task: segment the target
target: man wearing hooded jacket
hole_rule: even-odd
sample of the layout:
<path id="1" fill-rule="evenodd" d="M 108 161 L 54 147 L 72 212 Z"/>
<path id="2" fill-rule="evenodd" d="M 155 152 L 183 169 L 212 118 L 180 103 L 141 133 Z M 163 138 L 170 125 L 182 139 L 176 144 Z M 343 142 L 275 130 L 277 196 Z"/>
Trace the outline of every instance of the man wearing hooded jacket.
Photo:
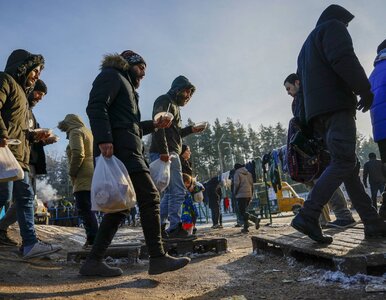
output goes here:
<path id="1" fill-rule="evenodd" d="M 371 85 L 372 92 L 374 93 L 374 101 L 370 111 L 374 140 L 378 145 L 379 150 L 384 169 L 386 169 L 386 39 L 377 48 L 377 55 L 374 62 L 374 69 L 369 78 Z M 382 195 L 383 200 L 379 212 L 380 216 L 386 221 L 386 185 L 382 194 Z"/>
<path id="2" fill-rule="evenodd" d="M 303 95 L 306 122 L 311 126 L 316 137 L 321 138 L 331 155 L 331 163 L 322 174 L 310 193 L 301 212 L 292 220 L 292 226 L 319 243 L 332 243 L 332 237 L 323 235 L 318 220 L 322 209 L 342 182 L 344 183 L 348 194 L 364 225 L 366 238 L 386 236 L 386 224 L 381 220 L 364 189 L 359 177 L 359 162 L 355 154 L 356 136 L 355 109 L 366 111 L 371 107 L 373 96 L 370 90 L 370 85 L 366 75 L 354 52 L 351 38 L 347 29 L 348 24 L 355 16 L 339 5 L 329 5 L 321 15 L 314 30 L 308 36 L 300 52 L 298 59 L 298 74 L 302 90 L 299 95 Z M 360 95 L 360 102 L 356 100 L 356 95 Z"/>
<path id="3" fill-rule="evenodd" d="M 153 119 L 157 113 L 169 111 L 173 116 L 172 124 L 169 128 L 159 130 L 153 133 L 150 149 L 151 160 L 153 161 L 158 158 L 166 162 L 171 161 L 170 179 L 169 186 L 167 187 L 161 200 L 161 216 L 162 230 L 165 238 L 182 239 L 193 239 L 194 237 L 182 229 L 180 221 L 181 215 L 180 210 L 185 197 L 186 190 L 182 178 L 182 168 L 179 156 L 182 149 L 182 138 L 192 133 L 203 131 L 192 126 L 188 126 L 182 129 L 182 123 L 180 111 L 180 107 L 185 106 L 189 101 L 195 91 L 195 86 L 185 77 L 180 74 L 172 83 L 170 90 L 165 94 L 157 98 L 153 107 Z M 166 220 L 168 219 L 170 223 L 167 233 L 165 232 Z"/>
<path id="4" fill-rule="evenodd" d="M 3 186 L 0 189 L 0 208 L 4 205 L 6 201 L 13 198 L 16 204 L 17 212 L 17 218 L 22 239 L 23 249 L 23 254 L 25 259 L 41 256 L 58 251 L 62 248 L 38 241 L 34 226 L 34 209 L 33 205 L 34 197 L 34 193 L 30 183 L 29 172 L 30 148 L 29 143 L 29 139 L 40 140 L 47 137 L 46 134 L 37 135 L 29 131 L 29 117 L 27 96 L 33 88 L 40 75 L 40 73 L 44 66 L 44 58 L 40 55 L 34 55 L 23 49 L 19 49 L 12 52 L 8 59 L 4 72 L 0 72 L 0 147 L 7 147 L 7 139 L 18 139 L 22 143 L 19 145 L 8 145 L 11 151 L 20 165 L 24 172 L 24 179 L 13 181 L 11 190 Z M 10 191 L 12 195 L 8 195 Z"/>
<path id="5" fill-rule="evenodd" d="M 49 137 L 46 139 L 39 141 L 30 140 L 30 152 L 29 169 L 30 183 L 36 195 L 36 175 L 42 175 L 47 174 L 45 152 L 43 146 L 54 143 L 57 141 L 54 137 Z M 40 127 L 32 110 L 38 102 L 40 102 L 47 93 L 47 87 L 42 80 L 38 79 L 35 84 L 33 90 L 28 96 L 29 110 L 29 129 L 34 130 Z M 7 210 L 6 215 L 0 220 L 0 244 L 15 246 L 17 243 L 8 237 L 7 232 L 8 227 L 16 222 L 17 222 L 17 211 L 16 204 L 14 201 L 11 206 Z M 8 187 L 8 197 L 12 197 L 13 181 L 5 183 L 0 183 L 0 187 L 5 194 Z M 9 199 L 10 202 L 13 199 Z"/>
<path id="6" fill-rule="evenodd" d="M 108 158 L 114 154 L 126 166 L 134 187 L 138 203 L 143 231 L 150 258 L 148 272 L 152 275 L 179 269 L 189 263 L 190 259 L 186 257 L 174 258 L 165 253 L 161 238 L 161 229 L 159 215 L 159 194 L 151 178 L 147 163 L 143 154 L 142 135 L 148 134 L 156 129 L 170 126 L 170 119 L 160 118 L 156 121 L 141 121 L 141 114 L 139 108 L 139 97 L 136 91 L 145 75 L 146 63 L 141 56 L 129 49 L 119 54 L 106 55 L 101 66 L 101 71 L 94 81 L 86 111 L 90 121 L 91 128 L 94 138 L 94 157 L 101 155 Z M 122 269 L 108 266 L 103 260 L 105 253 L 120 225 L 128 212 L 108 213 L 104 215 L 98 231 L 90 254 L 80 270 L 80 275 L 93 276 L 122 276 Z"/>

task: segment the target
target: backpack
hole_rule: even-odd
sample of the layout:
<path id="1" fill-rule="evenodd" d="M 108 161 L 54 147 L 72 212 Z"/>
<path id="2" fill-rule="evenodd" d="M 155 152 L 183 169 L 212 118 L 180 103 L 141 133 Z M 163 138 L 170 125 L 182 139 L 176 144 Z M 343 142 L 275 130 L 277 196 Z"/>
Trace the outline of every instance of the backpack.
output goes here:
<path id="1" fill-rule="evenodd" d="M 287 151 L 286 155 L 289 174 L 291 178 L 295 181 L 303 183 L 307 183 L 317 179 L 328 165 L 330 161 L 330 157 L 328 151 L 324 149 L 320 141 L 316 140 L 315 138 L 311 138 L 305 134 L 300 125 L 298 119 L 294 116 L 289 123 L 287 141 Z"/>

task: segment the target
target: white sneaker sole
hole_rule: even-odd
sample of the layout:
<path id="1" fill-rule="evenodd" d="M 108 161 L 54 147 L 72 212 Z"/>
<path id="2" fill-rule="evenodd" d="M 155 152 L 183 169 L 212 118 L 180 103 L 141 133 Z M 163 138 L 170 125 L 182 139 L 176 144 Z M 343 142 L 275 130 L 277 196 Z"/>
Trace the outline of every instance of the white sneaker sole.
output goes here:
<path id="1" fill-rule="evenodd" d="M 53 249 L 48 251 L 36 253 L 31 255 L 25 254 L 27 255 L 23 256 L 23 259 L 27 259 L 39 257 L 54 253 L 59 251 L 63 249 L 59 247 L 60 248 Z"/>

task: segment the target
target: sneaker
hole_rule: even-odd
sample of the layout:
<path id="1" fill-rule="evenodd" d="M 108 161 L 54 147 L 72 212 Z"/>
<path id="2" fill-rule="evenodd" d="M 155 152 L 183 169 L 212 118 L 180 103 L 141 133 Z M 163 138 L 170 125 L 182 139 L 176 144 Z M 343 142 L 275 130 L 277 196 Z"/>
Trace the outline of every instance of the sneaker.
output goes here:
<path id="1" fill-rule="evenodd" d="M 332 222 L 327 222 L 325 226 L 325 228 L 340 228 L 342 229 L 354 227 L 357 224 L 355 220 L 354 219 L 348 220 L 340 219 L 338 219 Z"/>
<path id="2" fill-rule="evenodd" d="M 174 271 L 184 267 L 185 266 L 190 262 L 190 258 L 186 257 L 175 258 L 167 254 L 163 255 L 165 256 L 160 257 L 150 258 L 149 261 L 149 267 L 148 274 L 151 275 L 155 275 L 160 274 L 166 272 Z"/>
<path id="3" fill-rule="evenodd" d="M 218 224 L 214 225 L 210 228 L 214 229 L 218 229 L 223 228 L 222 225 Z"/>
<path id="4" fill-rule="evenodd" d="M 25 246 L 24 249 L 24 254 L 23 258 L 26 259 L 43 256 L 56 252 L 62 249 L 60 246 L 54 246 L 50 244 L 39 241 L 38 242 L 34 244 L 32 248 L 26 253 L 25 252 Z"/>
<path id="5" fill-rule="evenodd" d="M 242 230 L 241 228 L 241 233 L 249 233 L 249 229 L 247 228 L 243 228 Z"/>
<path id="6" fill-rule="evenodd" d="M 185 230 L 180 227 L 179 227 L 174 230 L 170 232 L 168 232 L 168 237 L 165 237 L 164 240 L 183 240 L 187 241 L 196 239 L 197 237 L 191 234 L 190 234 Z"/>
<path id="7" fill-rule="evenodd" d="M 242 227 L 242 224 L 238 223 L 236 223 L 234 227 L 238 228 L 236 227 Z"/>
<path id="8" fill-rule="evenodd" d="M 16 246 L 17 244 L 17 242 L 11 239 L 8 235 L 6 230 L 0 230 L 0 243 L 1 245 L 12 246 Z"/>
<path id="9" fill-rule="evenodd" d="M 122 269 L 121 269 L 117 267 L 111 267 L 104 262 L 105 261 L 100 261 L 89 259 L 80 267 L 79 274 L 83 276 L 91 276 L 110 277 L 121 276 L 123 273 Z"/>

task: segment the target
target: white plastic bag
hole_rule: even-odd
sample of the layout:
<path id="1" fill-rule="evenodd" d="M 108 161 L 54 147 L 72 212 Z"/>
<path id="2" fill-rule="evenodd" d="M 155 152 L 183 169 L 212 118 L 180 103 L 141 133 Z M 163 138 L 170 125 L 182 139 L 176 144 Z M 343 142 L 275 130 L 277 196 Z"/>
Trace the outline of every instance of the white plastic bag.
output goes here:
<path id="1" fill-rule="evenodd" d="M 0 182 L 4 182 L 11 181 L 20 180 L 24 179 L 24 172 L 20 165 L 12 153 L 8 146 L 4 146 L 6 147 L 0 147 Z"/>
<path id="2" fill-rule="evenodd" d="M 107 158 L 99 155 L 96 159 L 96 164 L 92 180 L 91 191 L 92 210 L 97 211 L 101 211 L 107 213 L 112 213 L 127 210 L 135 206 L 136 202 L 136 198 L 135 191 L 128 173 L 123 163 L 119 159 L 114 156 Z"/>
<path id="3" fill-rule="evenodd" d="M 166 189 L 169 184 L 170 180 L 170 167 L 171 163 L 170 161 L 166 162 L 165 162 L 160 159 L 158 159 L 149 164 L 149 168 L 150 170 L 150 174 L 159 192 L 161 192 Z"/>

